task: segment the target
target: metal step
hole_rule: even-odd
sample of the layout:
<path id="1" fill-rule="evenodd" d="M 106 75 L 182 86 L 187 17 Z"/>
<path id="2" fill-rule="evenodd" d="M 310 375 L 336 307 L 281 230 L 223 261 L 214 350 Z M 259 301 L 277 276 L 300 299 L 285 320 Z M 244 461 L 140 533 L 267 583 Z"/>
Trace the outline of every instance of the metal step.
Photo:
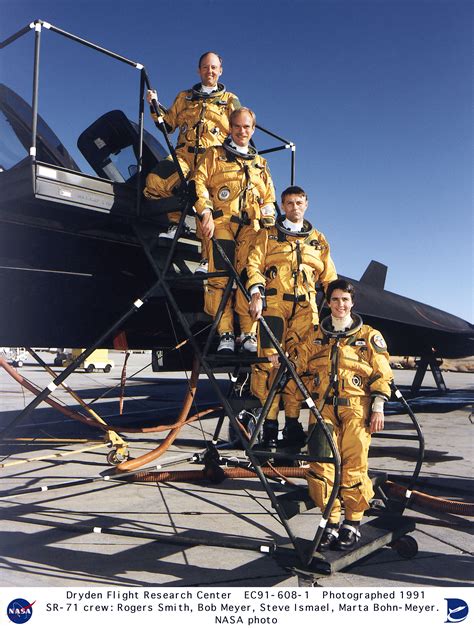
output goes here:
<path id="1" fill-rule="evenodd" d="M 309 495 L 307 487 L 300 487 L 277 497 L 277 500 L 285 513 L 288 520 L 295 516 L 303 513 L 316 507 Z M 369 471 L 369 476 L 372 481 L 374 490 L 379 486 L 383 485 L 387 480 L 387 474 L 383 472 L 373 472 Z"/>
<path id="2" fill-rule="evenodd" d="M 311 561 L 308 565 L 303 565 L 299 560 L 292 544 L 278 546 L 275 554 L 277 561 L 281 566 L 289 569 L 294 573 L 302 577 L 309 577 L 314 573 L 329 575 L 357 562 L 385 546 L 394 543 L 409 533 L 415 530 L 415 523 L 411 518 L 390 513 L 386 514 L 360 526 L 361 540 L 352 550 L 346 551 L 331 550 L 324 553 L 315 552 Z M 309 552 L 311 547 L 311 541 L 304 539 L 296 539 L 301 550 Z M 416 555 L 417 547 L 416 542 L 412 538 L 413 551 Z"/>

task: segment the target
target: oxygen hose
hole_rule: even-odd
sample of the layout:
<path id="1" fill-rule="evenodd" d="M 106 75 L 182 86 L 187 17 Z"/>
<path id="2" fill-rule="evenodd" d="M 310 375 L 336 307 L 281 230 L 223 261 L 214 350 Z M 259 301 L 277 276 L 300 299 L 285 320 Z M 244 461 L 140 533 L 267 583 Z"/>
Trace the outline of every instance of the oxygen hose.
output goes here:
<path id="1" fill-rule="evenodd" d="M 107 430 L 109 427 L 95 420 L 59 404 L 59 403 L 48 397 L 45 400 L 46 403 L 66 416 L 79 421 L 87 425 L 98 428 L 102 430 Z M 12 378 L 29 391 L 35 395 L 38 395 L 41 391 L 22 376 L 18 372 L 16 369 L 9 365 L 7 361 L 4 358 L 0 357 L 0 365 Z"/>
<path id="2" fill-rule="evenodd" d="M 256 473 L 249 468 L 229 467 L 218 467 L 211 465 L 199 470 L 195 470 L 160 472 L 139 472 L 130 477 L 129 481 L 150 482 L 202 482 L 219 483 L 225 479 L 237 479 L 256 478 Z M 433 496 L 417 491 L 412 491 L 409 504 L 417 504 L 435 511 L 466 516 L 474 516 L 474 503 L 461 502 Z M 286 477 L 291 478 L 304 478 L 307 470 L 302 467 L 262 467 L 262 471 L 267 477 L 274 478 Z M 406 488 L 387 480 L 384 486 L 387 490 L 388 494 L 401 499 L 405 498 Z"/>
<path id="3" fill-rule="evenodd" d="M 223 467 L 211 465 L 199 470 L 172 471 L 166 472 L 144 471 L 134 474 L 128 481 L 155 482 L 179 481 L 188 482 L 199 482 L 206 481 L 212 483 L 219 483 L 225 479 L 238 479 L 253 478 L 257 477 L 255 472 L 249 468 L 231 467 Z M 279 467 L 275 468 L 267 467 L 261 467 L 262 471 L 267 477 L 276 478 L 281 478 L 282 476 L 303 478 L 305 475 L 305 469 L 301 467 Z"/>
<path id="4" fill-rule="evenodd" d="M 117 471 L 131 471 L 136 469 L 145 464 L 147 464 L 162 455 L 170 446 L 175 440 L 184 424 L 191 421 L 187 417 L 195 398 L 199 376 L 199 362 L 196 357 L 193 362 L 191 377 L 188 383 L 188 389 L 178 418 L 173 427 L 163 441 L 153 450 L 137 458 L 120 463 L 117 467 Z"/>
<path id="5" fill-rule="evenodd" d="M 69 409 L 50 399 L 44 401 L 68 417 L 82 422 L 92 427 L 96 427 L 102 430 L 119 430 L 123 432 L 140 433 L 147 433 L 172 430 L 165 447 L 161 446 L 151 452 L 149 458 L 156 459 L 169 445 L 175 439 L 180 428 L 185 424 L 202 417 L 215 409 L 204 411 L 183 420 L 190 408 L 195 392 L 196 383 L 193 376 L 192 383 L 186 396 L 180 416 L 174 424 L 157 426 L 146 428 L 134 428 L 108 425 L 104 425 L 90 418 Z M 230 468 L 222 467 L 210 467 L 200 470 L 161 472 L 140 472 L 131 476 L 132 481 L 153 482 L 201 482 L 205 481 L 216 483 L 228 478 L 240 479 L 257 477 L 255 472 L 249 469 L 234 467 Z M 413 490 L 410 497 L 410 503 L 420 505 L 435 511 L 466 516 L 474 516 L 474 503 L 462 502 L 436 497 L 417 491 Z M 305 469 L 301 467 L 279 467 L 275 468 L 263 467 L 262 470 L 267 477 L 275 478 L 283 476 L 295 478 L 305 478 Z M 39 390 L 24 378 L 0 356 L 0 367 L 4 368 L 15 380 L 34 394 L 38 394 Z M 406 488 L 387 480 L 385 484 L 388 494 L 396 498 L 404 499 Z M 133 461 L 128 461 L 127 469 L 132 470 L 136 463 L 144 464 L 143 456 Z M 193 368 L 193 375 L 196 376 L 196 368 Z"/>
<path id="6" fill-rule="evenodd" d="M 144 434 L 161 432 L 170 430 L 183 425 L 182 417 L 171 424 L 164 424 L 147 427 L 137 427 L 114 425 L 106 423 L 101 423 L 93 418 L 72 410 L 49 397 L 43 401 L 69 418 L 76 420 L 90 427 L 106 431 L 110 430 L 123 433 L 133 433 Z M 16 369 L 9 365 L 7 361 L 0 357 L 0 367 L 4 369 L 12 378 L 34 395 L 38 395 L 41 391 L 35 386 L 21 375 Z M 188 423 L 201 418 L 211 413 L 219 410 L 221 406 L 216 406 L 197 413 L 187 418 L 185 422 Z M 185 398 L 186 404 L 189 400 L 189 393 Z M 195 397 L 191 396 L 191 400 Z M 181 411 L 180 417 L 183 415 Z"/>
<path id="7" fill-rule="evenodd" d="M 417 491 L 413 490 L 410 497 L 410 503 L 415 503 L 433 510 L 446 513 L 463 515 L 468 516 L 474 516 L 474 503 L 461 502 L 433 496 Z M 387 490 L 388 495 L 399 498 L 404 498 L 406 490 L 406 488 L 398 484 L 396 484 L 388 480 L 384 485 Z"/>

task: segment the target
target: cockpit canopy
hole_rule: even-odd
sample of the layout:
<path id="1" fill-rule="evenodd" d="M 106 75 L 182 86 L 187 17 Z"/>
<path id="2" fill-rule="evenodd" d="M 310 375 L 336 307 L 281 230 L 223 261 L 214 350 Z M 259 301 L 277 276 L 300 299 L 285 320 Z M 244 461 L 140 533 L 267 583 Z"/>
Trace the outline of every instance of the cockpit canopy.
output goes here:
<path id="1" fill-rule="evenodd" d="M 16 166 L 29 156 L 29 150 L 32 143 L 32 108 L 24 99 L 4 84 L 0 84 L 0 135 L 2 139 L 0 146 L 0 165 L 3 170 L 8 170 Z M 72 170 L 80 171 L 78 166 L 59 139 L 47 124 L 42 117 L 38 115 L 37 128 L 37 160 Z"/>
<path id="2" fill-rule="evenodd" d="M 99 177 L 113 182 L 133 184 L 136 178 L 139 140 L 139 129 L 136 123 L 128 119 L 121 110 L 113 110 L 102 115 L 80 134 L 77 145 L 82 154 L 93 170 Z M 0 133 L 2 140 L 0 147 L 0 167 L 3 172 L 16 167 L 29 157 L 29 150 L 32 143 L 32 108 L 25 100 L 4 84 L 0 84 Z M 38 115 L 36 143 L 36 159 L 41 162 L 81 173 L 80 168 L 56 135 L 42 117 Z M 143 154 L 142 158 L 143 176 L 150 172 L 157 162 L 167 156 L 166 150 L 148 131 L 144 130 Z"/>

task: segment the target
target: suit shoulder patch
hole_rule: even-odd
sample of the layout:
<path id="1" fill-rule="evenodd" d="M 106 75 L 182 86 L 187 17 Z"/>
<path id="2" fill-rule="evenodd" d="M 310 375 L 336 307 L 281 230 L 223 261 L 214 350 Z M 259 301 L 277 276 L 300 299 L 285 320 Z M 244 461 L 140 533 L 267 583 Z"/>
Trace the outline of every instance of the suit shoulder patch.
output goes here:
<path id="1" fill-rule="evenodd" d="M 387 350 L 387 346 L 385 341 L 382 335 L 378 333 L 376 333 L 371 337 L 371 341 L 373 348 L 374 346 L 375 351 L 380 352 L 378 353 L 384 352 Z"/>

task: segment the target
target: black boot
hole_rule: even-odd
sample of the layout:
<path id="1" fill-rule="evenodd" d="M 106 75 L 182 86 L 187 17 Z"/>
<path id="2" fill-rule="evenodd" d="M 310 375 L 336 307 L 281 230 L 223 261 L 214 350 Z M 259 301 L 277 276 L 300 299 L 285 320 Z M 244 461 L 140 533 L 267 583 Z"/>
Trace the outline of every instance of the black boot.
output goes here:
<path id="1" fill-rule="evenodd" d="M 339 536 L 336 547 L 340 550 L 346 551 L 355 547 L 356 544 L 360 541 L 361 535 L 359 528 L 360 522 L 356 521 L 345 520 L 339 530 Z"/>
<path id="2" fill-rule="evenodd" d="M 326 551 L 332 549 L 338 539 L 339 535 L 338 528 L 340 524 L 333 524 L 329 523 L 324 530 L 318 549 L 321 551 Z"/>
<path id="3" fill-rule="evenodd" d="M 281 443 L 283 447 L 291 447 L 300 449 L 305 444 L 306 440 L 306 434 L 301 423 L 296 419 L 292 418 L 288 419 L 287 417 L 283 433 L 283 439 L 282 443 Z"/>
<path id="4" fill-rule="evenodd" d="M 262 437 L 261 444 L 263 448 L 276 449 L 277 445 L 278 435 L 278 420 L 265 420 L 263 424 L 262 433 Z"/>

